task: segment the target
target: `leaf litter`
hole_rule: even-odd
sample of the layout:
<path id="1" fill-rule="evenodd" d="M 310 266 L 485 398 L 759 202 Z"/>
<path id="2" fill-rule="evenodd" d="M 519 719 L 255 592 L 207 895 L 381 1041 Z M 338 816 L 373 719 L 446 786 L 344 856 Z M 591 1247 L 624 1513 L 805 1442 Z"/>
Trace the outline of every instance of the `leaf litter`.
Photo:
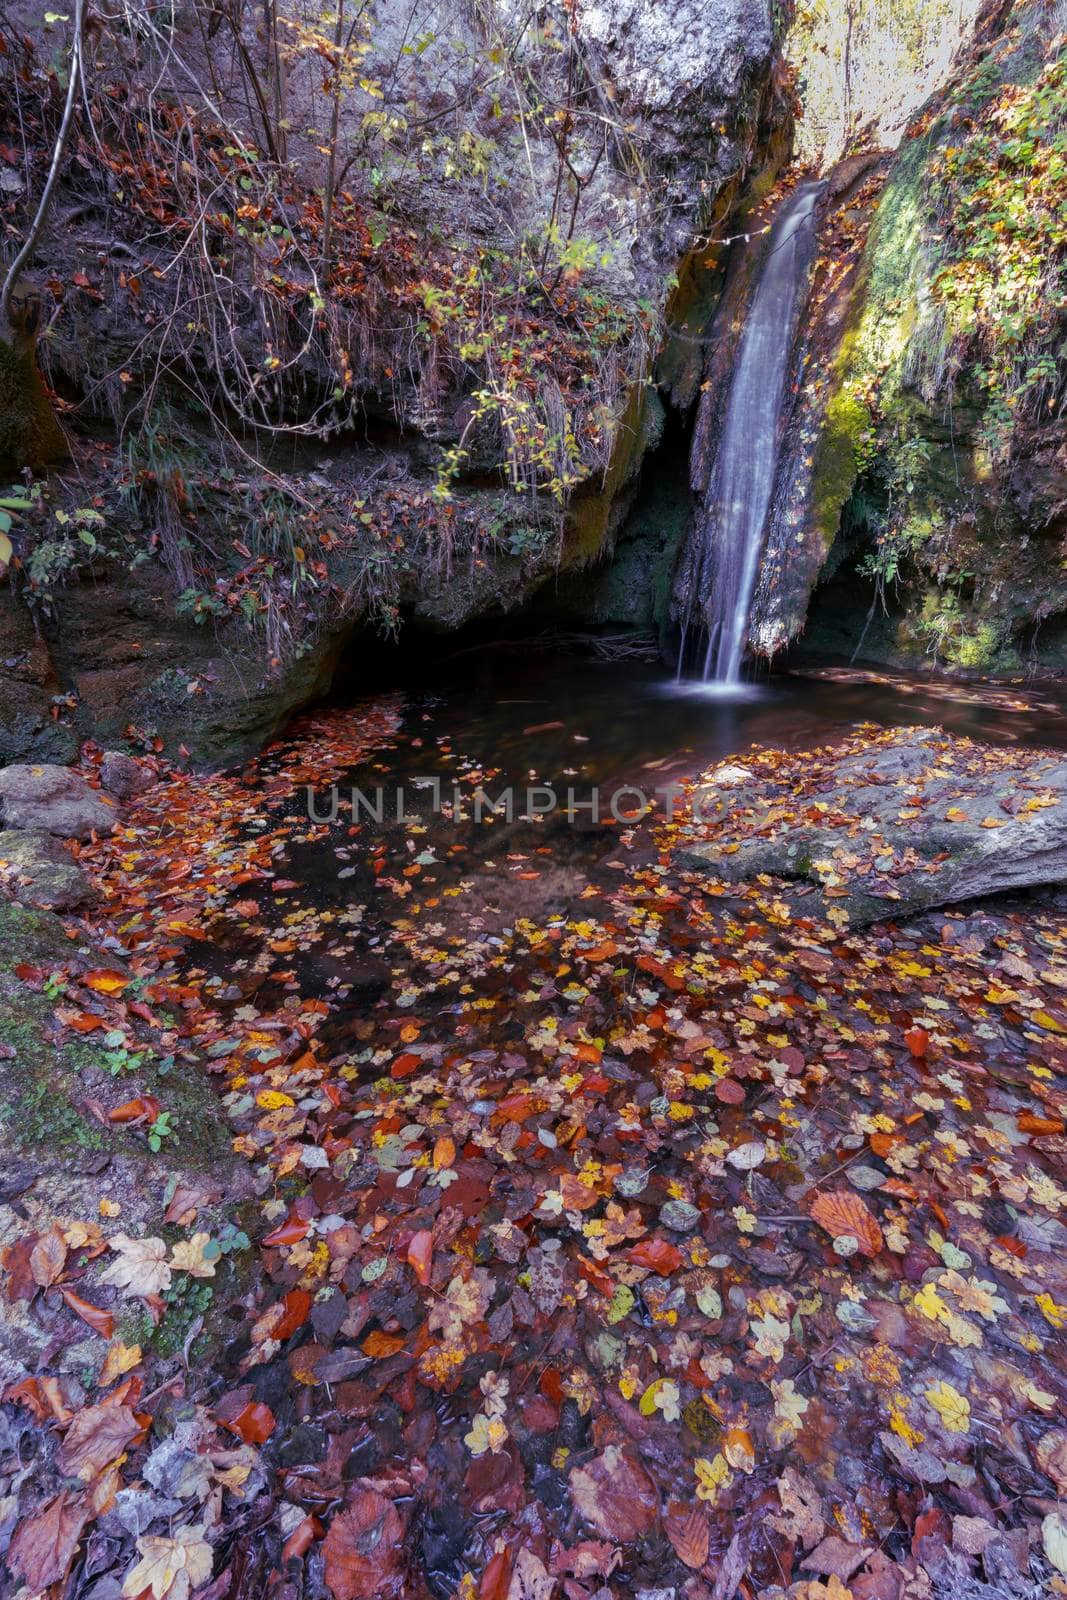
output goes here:
<path id="1" fill-rule="evenodd" d="M 189 1182 L 170 1197 L 166 1237 L 133 1238 L 107 1213 L 7 1246 L 3 1292 L 99 1334 L 96 1374 L 34 1372 L 4 1392 L 5 1558 L 20 1593 L 113 1594 L 169 1600 L 257 1595 L 480 1600 L 683 1597 L 687 1600 L 897 1600 L 956 1593 L 1021 1596 L 1067 1589 L 1063 1343 L 1067 1320 L 1063 1087 L 1067 920 L 1056 901 L 932 915 L 862 934 L 784 904 L 772 879 L 733 885 L 678 865 L 683 824 L 616 827 L 578 869 L 556 862 L 545 828 L 469 823 L 414 814 L 403 823 L 313 824 L 302 807 L 302 786 L 394 764 L 405 738 L 396 700 L 308 719 L 241 774 L 195 778 L 162 764 L 113 837 L 81 851 L 104 896 L 93 929 L 117 965 L 69 976 L 64 1025 L 120 1029 L 217 1076 L 235 1147 L 255 1174 L 252 1268 L 226 1276 Z M 193 1292 L 225 1281 L 221 1342 L 208 1370 L 114 1335 L 128 1304 L 159 1326 L 174 1291 Z M 495 775 L 438 739 L 437 754 L 466 798 Z M 810 767 L 801 756 L 764 751 L 757 758 L 798 796 Z"/>

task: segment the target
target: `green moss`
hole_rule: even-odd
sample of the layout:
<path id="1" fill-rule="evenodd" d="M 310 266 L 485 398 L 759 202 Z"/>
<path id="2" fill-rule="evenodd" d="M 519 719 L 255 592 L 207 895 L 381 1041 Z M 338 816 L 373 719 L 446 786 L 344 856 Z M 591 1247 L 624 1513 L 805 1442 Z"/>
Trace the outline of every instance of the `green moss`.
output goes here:
<path id="1" fill-rule="evenodd" d="M 0 472 L 9 473 L 28 467 L 36 470 L 65 457 L 68 452 L 66 440 L 53 412 L 29 342 L 20 338 L 16 343 L 0 342 Z"/>
<path id="2" fill-rule="evenodd" d="M 813 476 L 809 516 L 822 541 L 824 550 L 828 552 L 838 530 L 842 511 L 850 496 L 869 450 L 873 424 L 869 410 L 853 392 L 842 387 L 835 392 L 828 403 Z"/>
<path id="3" fill-rule="evenodd" d="M 60 1158 L 69 1148 L 123 1150 L 149 1160 L 165 1160 L 165 1156 L 148 1157 L 136 1135 L 103 1127 L 79 1108 L 105 1069 L 104 1051 L 88 1038 L 57 1037 L 52 999 L 18 979 L 13 969 L 22 961 L 47 971 L 62 969 L 76 951 L 56 915 L 0 903 L 0 1043 L 9 1048 L 0 1053 L 0 1149 L 31 1149 Z M 170 1142 L 184 1167 L 213 1166 L 229 1150 L 228 1139 L 215 1091 L 204 1069 L 195 1063 L 166 1071 L 149 1054 L 128 1078 L 129 1096 L 152 1092 L 172 1114 L 178 1140 Z"/>

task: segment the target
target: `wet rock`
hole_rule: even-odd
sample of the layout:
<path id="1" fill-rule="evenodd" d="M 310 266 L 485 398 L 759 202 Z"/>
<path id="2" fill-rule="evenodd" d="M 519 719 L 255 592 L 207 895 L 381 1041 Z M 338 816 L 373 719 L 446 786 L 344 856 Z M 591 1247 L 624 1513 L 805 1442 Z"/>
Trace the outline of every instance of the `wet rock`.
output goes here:
<path id="1" fill-rule="evenodd" d="M 104 754 L 100 768 L 100 777 L 104 789 L 123 804 L 150 786 L 152 780 L 135 758 L 121 752 L 109 751 Z"/>
<path id="2" fill-rule="evenodd" d="M 0 770 L 0 815 L 7 828 L 85 840 L 94 832 L 109 833 L 119 818 L 118 805 L 91 788 L 84 778 L 69 768 L 48 764 L 16 764 Z"/>
<path id="3" fill-rule="evenodd" d="M 61 842 L 52 835 L 3 828 L 0 832 L 0 872 L 10 893 L 18 903 L 45 910 L 68 911 L 95 899 L 95 891 L 89 878 L 77 865 Z"/>
<path id="4" fill-rule="evenodd" d="M 1019 756 L 944 737 L 936 730 L 901 730 L 866 751 L 858 740 L 820 764 L 780 765 L 772 782 L 762 779 L 755 794 L 746 792 L 747 813 L 709 839 L 680 850 L 684 865 L 708 870 L 721 880 L 738 884 L 765 874 L 814 886 L 795 892 L 796 905 L 810 915 L 821 905 L 823 914 L 854 928 L 1004 891 L 1067 881 L 1067 763 L 1056 757 Z M 797 814 L 785 796 L 788 782 L 799 783 L 819 801 L 821 820 L 816 826 Z"/>

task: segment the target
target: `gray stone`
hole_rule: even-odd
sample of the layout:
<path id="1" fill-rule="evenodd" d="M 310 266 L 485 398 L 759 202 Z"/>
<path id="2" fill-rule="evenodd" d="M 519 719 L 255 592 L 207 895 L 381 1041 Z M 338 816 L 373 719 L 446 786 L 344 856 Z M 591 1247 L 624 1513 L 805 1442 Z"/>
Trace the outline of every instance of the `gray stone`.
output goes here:
<path id="1" fill-rule="evenodd" d="M 744 839 L 701 840 L 678 850 L 680 864 L 707 871 L 722 881 L 737 883 L 765 875 L 813 886 L 785 892 L 801 915 L 837 910 L 855 928 L 1001 892 L 1067 881 L 1067 789 L 1054 780 L 1062 765 L 1022 756 L 1013 767 L 992 759 L 984 772 L 974 757 L 981 747 L 937 739 L 937 730 L 901 730 L 894 744 L 867 758 L 854 753 L 806 774 L 829 813 L 842 817 L 842 826 L 783 826 L 777 835 Z M 937 768 L 923 806 L 909 807 L 905 801 L 911 787 L 924 791 L 923 778 Z M 751 803 L 750 818 L 766 816 L 767 787 L 761 784 Z M 875 767 L 884 777 L 884 786 L 872 791 L 868 781 Z M 957 749 L 961 757 L 957 770 L 951 771 Z"/>
<path id="2" fill-rule="evenodd" d="M 85 840 L 94 832 L 109 833 L 120 818 L 117 804 L 90 787 L 86 780 L 69 768 L 48 764 L 30 765 L 10 765 L 0 771 L 0 818 L 7 828 Z"/>
<path id="3" fill-rule="evenodd" d="M 0 873 L 8 890 L 18 903 L 46 910 L 59 911 L 72 910 L 92 900 L 96 892 L 90 880 L 54 835 L 3 828 L 0 832 Z"/>
<path id="4" fill-rule="evenodd" d="M 125 802 L 150 787 L 153 780 L 134 757 L 121 752 L 107 751 L 103 756 L 100 767 L 101 782 L 105 790 L 121 802 Z"/>

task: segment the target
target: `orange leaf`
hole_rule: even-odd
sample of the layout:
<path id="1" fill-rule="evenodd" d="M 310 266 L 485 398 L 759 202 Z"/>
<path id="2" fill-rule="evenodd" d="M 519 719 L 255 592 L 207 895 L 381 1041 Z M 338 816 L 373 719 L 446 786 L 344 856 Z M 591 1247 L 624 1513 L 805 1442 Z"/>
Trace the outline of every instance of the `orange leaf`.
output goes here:
<path id="1" fill-rule="evenodd" d="M 862 1254 L 869 1256 L 875 1256 L 883 1248 L 883 1238 L 878 1222 L 859 1197 L 848 1191 L 818 1193 L 810 1206 L 811 1217 L 834 1238 L 849 1236 L 856 1238 Z"/>
<path id="2" fill-rule="evenodd" d="M 85 1300 L 68 1287 L 60 1287 L 60 1293 L 70 1309 L 98 1334 L 107 1339 L 111 1339 L 114 1329 L 114 1317 L 110 1311 L 100 1308 Z"/>
<path id="3" fill-rule="evenodd" d="M 363 1352 L 370 1357 L 381 1359 L 395 1354 L 405 1347 L 406 1341 L 406 1336 L 402 1334 L 388 1334 L 381 1330 L 373 1330 L 364 1341 L 362 1345 Z"/>
<path id="4" fill-rule="evenodd" d="M 97 992 L 110 995 L 120 992 L 130 983 L 131 979 L 124 973 L 110 969 L 96 969 L 85 973 L 82 978 L 82 982 L 88 987 Z"/>
<path id="5" fill-rule="evenodd" d="M 88 1033 L 106 1026 L 104 1018 L 91 1013 L 83 1012 L 67 1018 L 69 1026 L 81 1033 Z"/>
<path id="6" fill-rule="evenodd" d="M 424 1287 L 429 1285 L 432 1265 L 433 1245 L 432 1233 L 424 1228 L 413 1235 L 407 1247 L 406 1260 L 413 1270 L 419 1283 Z"/>
<path id="7" fill-rule="evenodd" d="M 680 1250 L 668 1241 L 656 1237 L 640 1242 L 629 1251 L 629 1257 L 632 1262 L 665 1277 L 682 1265 L 684 1258 Z"/>
<path id="8" fill-rule="evenodd" d="M 231 1420 L 223 1420 L 222 1425 L 239 1437 L 247 1444 L 262 1444 L 269 1438 L 275 1427 L 275 1418 L 269 1407 L 262 1402 L 254 1401 L 249 1403 Z"/>
<path id="9" fill-rule="evenodd" d="M 904 1037 L 905 1042 L 913 1058 L 920 1059 L 926 1057 L 929 1041 L 928 1031 L 919 1026 L 914 1026 L 905 1032 Z"/>
<path id="10" fill-rule="evenodd" d="M 423 1059 L 420 1055 L 410 1052 L 404 1052 L 395 1059 L 390 1070 L 391 1076 L 394 1080 L 403 1078 L 415 1072 L 423 1063 Z"/>
<path id="11" fill-rule="evenodd" d="M 108 1115 L 109 1122 L 117 1124 L 127 1124 L 144 1118 L 157 1116 L 161 1108 L 160 1102 L 154 1096 L 142 1096 L 126 1102 L 110 1111 Z"/>
<path id="12" fill-rule="evenodd" d="M 453 1139 L 447 1135 L 441 1135 L 436 1140 L 433 1153 L 433 1164 L 436 1169 L 449 1169 L 453 1166 L 456 1156 L 456 1147 Z"/>

